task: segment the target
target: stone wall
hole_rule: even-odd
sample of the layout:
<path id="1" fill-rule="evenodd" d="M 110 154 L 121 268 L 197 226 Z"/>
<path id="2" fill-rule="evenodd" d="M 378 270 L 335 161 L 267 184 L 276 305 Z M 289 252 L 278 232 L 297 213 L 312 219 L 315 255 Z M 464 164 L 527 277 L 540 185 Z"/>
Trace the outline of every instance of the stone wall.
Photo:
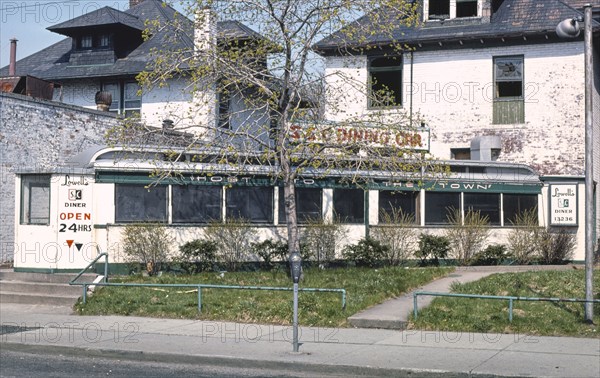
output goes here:
<path id="1" fill-rule="evenodd" d="M 86 149 L 94 145 L 104 144 L 104 135 L 107 130 L 118 123 L 118 119 L 112 114 L 55 102 L 36 99 L 20 95 L 0 93 L 0 262 L 11 260 L 14 253 L 14 227 L 16 211 L 15 196 L 15 177 L 14 172 L 26 170 L 44 172 L 64 164 L 71 158 Z"/>

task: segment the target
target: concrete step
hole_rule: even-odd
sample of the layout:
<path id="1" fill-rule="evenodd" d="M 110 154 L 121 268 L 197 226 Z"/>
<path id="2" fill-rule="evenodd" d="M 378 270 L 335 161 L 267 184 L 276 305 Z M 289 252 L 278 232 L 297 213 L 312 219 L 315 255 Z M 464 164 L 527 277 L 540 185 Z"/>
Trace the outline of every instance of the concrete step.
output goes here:
<path id="1" fill-rule="evenodd" d="M 12 303 L 25 304 L 46 305 L 63 306 L 72 307 L 76 302 L 78 297 L 70 296 L 59 296 L 39 294 L 23 293 L 18 292 L 0 291 L 0 303 Z"/>
<path id="2" fill-rule="evenodd" d="M 59 283 L 67 284 L 67 283 L 78 275 L 74 273 L 58 273 L 52 274 L 40 273 L 18 272 L 1 270 L 0 273 L 0 281 L 9 281 L 32 282 Z M 77 282 L 92 282 L 97 275 L 92 273 L 86 273 L 79 278 Z"/>
<path id="3" fill-rule="evenodd" d="M 80 296 L 82 291 L 81 286 L 74 286 L 63 284 L 43 282 L 4 281 L 0 279 L 0 291 L 7 292 L 13 292 L 57 296 L 73 296 L 77 297 Z"/>

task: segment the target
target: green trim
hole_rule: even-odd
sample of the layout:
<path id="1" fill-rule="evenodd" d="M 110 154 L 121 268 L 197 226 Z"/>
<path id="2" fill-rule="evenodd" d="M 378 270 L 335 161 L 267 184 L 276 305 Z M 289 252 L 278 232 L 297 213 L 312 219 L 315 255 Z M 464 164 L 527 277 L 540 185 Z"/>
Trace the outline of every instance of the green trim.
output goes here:
<path id="1" fill-rule="evenodd" d="M 60 269 L 42 268 L 20 267 L 14 267 L 13 270 L 14 272 L 31 273 L 42 273 L 46 274 L 65 273 L 77 273 L 81 271 L 81 269 Z"/>
<path id="2" fill-rule="evenodd" d="M 372 190 L 418 191 L 422 189 L 434 191 L 449 192 L 509 193 L 519 194 L 524 193 L 541 194 L 542 183 L 516 184 L 496 182 L 454 181 L 428 181 L 420 183 L 403 180 L 391 181 L 383 179 L 364 183 L 365 189 Z M 281 181 L 262 176 L 242 175 L 237 176 L 215 175 L 201 174 L 203 175 L 185 174 L 180 177 L 170 177 L 161 180 L 157 185 L 205 185 L 228 186 L 283 186 Z M 98 171 L 96 175 L 96 183 L 141 184 L 145 185 L 156 184 L 156 178 L 152 177 L 146 172 L 131 172 Z M 352 188 L 358 186 L 342 179 L 326 178 L 322 179 L 297 179 L 295 187 L 318 188 Z"/>

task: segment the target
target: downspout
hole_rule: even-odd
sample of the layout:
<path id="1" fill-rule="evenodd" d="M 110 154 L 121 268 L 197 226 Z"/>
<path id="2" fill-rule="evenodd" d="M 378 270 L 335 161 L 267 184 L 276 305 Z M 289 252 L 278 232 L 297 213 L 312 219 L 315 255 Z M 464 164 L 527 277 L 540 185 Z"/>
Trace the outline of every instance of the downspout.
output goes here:
<path id="1" fill-rule="evenodd" d="M 413 122 L 413 95 L 414 91 L 413 84 L 413 74 L 414 58 L 414 54 L 412 50 L 410 53 L 410 98 L 409 103 L 410 111 L 409 117 L 410 125 L 412 128 Z"/>
<path id="2" fill-rule="evenodd" d="M 370 216 L 369 211 L 369 192 L 368 187 L 364 192 L 364 214 L 365 234 L 365 238 L 369 238 L 370 234 Z"/>

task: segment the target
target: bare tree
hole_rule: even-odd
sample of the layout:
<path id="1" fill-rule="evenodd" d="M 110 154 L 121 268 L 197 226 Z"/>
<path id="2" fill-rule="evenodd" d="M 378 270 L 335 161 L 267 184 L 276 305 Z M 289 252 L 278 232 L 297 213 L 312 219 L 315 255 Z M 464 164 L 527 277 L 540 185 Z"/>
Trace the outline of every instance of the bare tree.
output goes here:
<path id="1" fill-rule="evenodd" d="M 372 48 L 393 60 L 407 47 L 395 43 L 393 33 L 401 25 L 413 25 L 416 21 L 416 3 L 404 0 L 193 0 L 188 5 L 188 13 L 195 21 L 193 26 L 182 16 L 168 24 L 150 23 L 146 35 L 163 39 L 162 48 L 156 50 L 154 62 L 138 78 L 145 90 L 166 85 L 174 80 L 185 80 L 188 89 L 193 96 L 195 105 L 186 112 L 176 113 L 179 130 L 186 137 L 178 139 L 183 148 L 173 152 L 170 161 L 179 162 L 185 151 L 194 151 L 194 160 L 209 164 L 232 167 L 243 173 L 251 166 L 262 166 L 262 172 L 282 182 L 287 225 L 289 251 L 300 250 L 294 183 L 299 176 L 335 176 L 356 184 L 368 182 L 375 170 L 390 179 L 422 180 L 425 171 L 432 175 L 435 169 L 423 166 L 437 167 L 427 155 L 414 149 L 419 142 L 413 128 L 422 124 L 419 116 L 395 107 L 384 107 L 334 123 L 322 122 L 323 104 L 336 113 L 336 105 L 346 93 L 324 90 L 323 58 L 314 52 L 313 45 L 330 34 L 346 55 L 363 55 Z M 377 91 L 369 91 L 355 77 L 338 73 L 336 78 L 380 104 L 391 104 L 395 93 L 382 84 Z M 253 28 L 256 32 L 249 31 L 250 38 L 238 38 L 234 35 L 215 37 L 215 19 L 240 22 Z M 194 47 L 169 42 L 185 34 L 190 35 L 191 26 L 196 30 Z M 162 163 L 160 177 L 176 173 L 176 169 Z M 118 141 L 131 134 L 131 130 L 121 130 L 113 133 Z M 152 130 L 142 127 L 136 131 L 151 134 Z M 369 40 L 378 40 L 377 46 L 369 44 Z"/>

